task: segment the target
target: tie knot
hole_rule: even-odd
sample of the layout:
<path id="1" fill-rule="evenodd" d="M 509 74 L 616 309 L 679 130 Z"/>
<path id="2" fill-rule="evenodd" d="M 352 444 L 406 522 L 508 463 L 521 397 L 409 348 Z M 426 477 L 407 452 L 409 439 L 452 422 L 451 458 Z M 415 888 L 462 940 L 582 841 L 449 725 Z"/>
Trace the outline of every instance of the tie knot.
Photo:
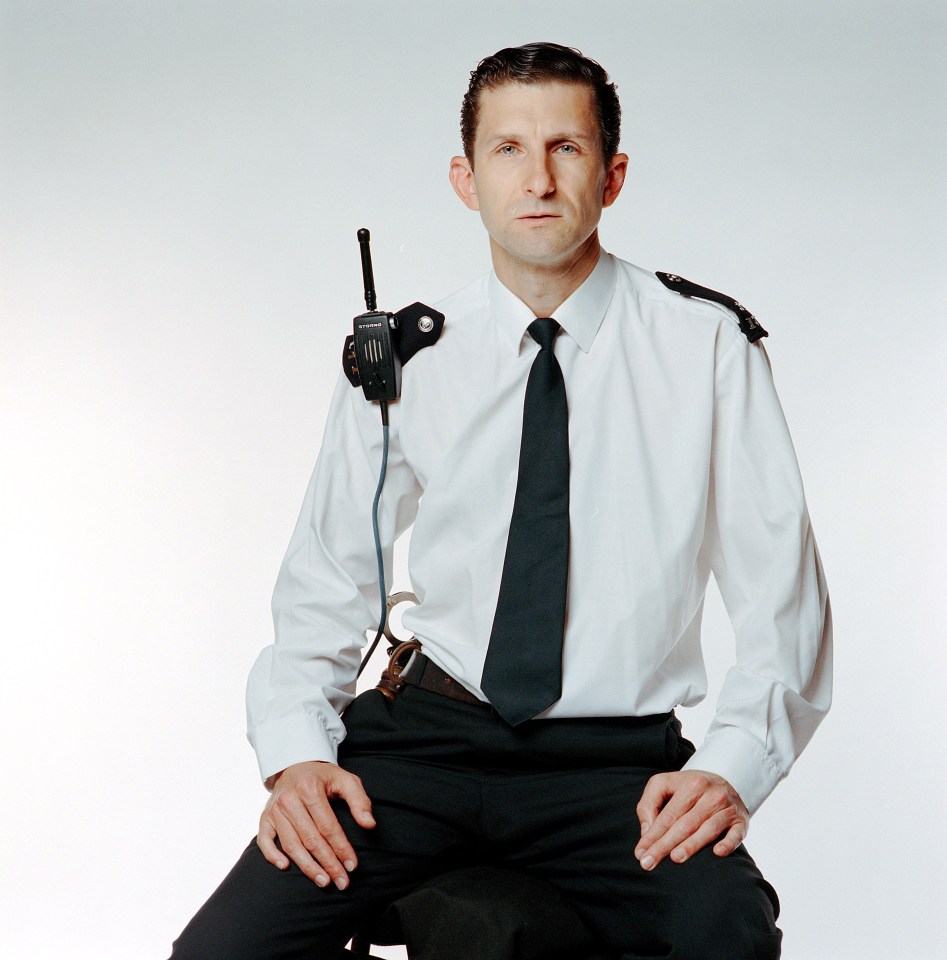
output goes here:
<path id="1" fill-rule="evenodd" d="M 529 325 L 528 331 L 532 338 L 539 344 L 542 349 L 551 349 L 554 340 L 560 329 L 559 323 L 551 318 L 538 318 Z"/>

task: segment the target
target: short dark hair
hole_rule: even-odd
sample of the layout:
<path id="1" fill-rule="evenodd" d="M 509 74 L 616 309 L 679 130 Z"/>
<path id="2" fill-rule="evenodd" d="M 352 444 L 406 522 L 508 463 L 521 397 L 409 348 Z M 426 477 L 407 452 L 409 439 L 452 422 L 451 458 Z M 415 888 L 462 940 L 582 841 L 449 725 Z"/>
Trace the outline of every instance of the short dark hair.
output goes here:
<path id="1" fill-rule="evenodd" d="M 566 82 L 587 85 L 593 92 L 597 113 L 604 162 L 606 166 L 619 148 L 621 111 L 616 87 L 602 66 L 576 49 L 553 43 L 541 42 L 503 49 L 482 60 L 471 74 L 461 111 L 461 137 L 465 156 L 472 164 L 475 137 L 477 129 L 481 91 L 510 83 Z"/>

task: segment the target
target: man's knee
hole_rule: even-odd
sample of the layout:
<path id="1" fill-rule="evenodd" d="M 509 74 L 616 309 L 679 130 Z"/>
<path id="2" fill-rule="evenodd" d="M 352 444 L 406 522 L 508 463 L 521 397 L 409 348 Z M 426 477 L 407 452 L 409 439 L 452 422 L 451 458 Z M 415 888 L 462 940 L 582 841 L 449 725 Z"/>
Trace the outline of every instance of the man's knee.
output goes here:
<path id="1" fill-rule="evenodd" d="M 781 933 L 775 924 L 779 913 L 779 903 L 774 889 L 761 875 L 750 857 L 742 849 L 727 859 L 716 858 L 709 849 L 705 852 L 708 866 L 685 887 L 672 923 L 669 938 L 673 946 L 672 956 L 688 960 L 776 960 L 780 955 Z"/>
<path id="2" fill-rule="evenodd" d="M 712 916 L 681 918 L 675 930 L 671 931 L 671 956 L 680 960 L 779 960 L 781 949 L 781 933 L 774 923 L 767 922 L 765 917 L 744 915 L 731 908 L 728 912 Z"/>

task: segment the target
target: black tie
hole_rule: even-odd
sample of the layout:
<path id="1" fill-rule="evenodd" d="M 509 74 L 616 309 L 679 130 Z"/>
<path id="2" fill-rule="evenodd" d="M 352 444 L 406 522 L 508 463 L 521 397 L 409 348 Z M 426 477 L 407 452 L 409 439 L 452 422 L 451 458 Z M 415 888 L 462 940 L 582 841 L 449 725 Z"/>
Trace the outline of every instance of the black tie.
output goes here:
<path id="1" fill-rule="evenodd" d="M 510 725 L 516 725 L 542 712 L 561 697 L 561 668 L 569 552 L 569 453 L 566 391 L 561 370 L 552 347 L 560 326 L 553 318 L 539 318 L 527 330 L 540 347 L 530 370 L 525 396 L 518 479 L 497 607 L 480 687 L 495 709 Z"/>

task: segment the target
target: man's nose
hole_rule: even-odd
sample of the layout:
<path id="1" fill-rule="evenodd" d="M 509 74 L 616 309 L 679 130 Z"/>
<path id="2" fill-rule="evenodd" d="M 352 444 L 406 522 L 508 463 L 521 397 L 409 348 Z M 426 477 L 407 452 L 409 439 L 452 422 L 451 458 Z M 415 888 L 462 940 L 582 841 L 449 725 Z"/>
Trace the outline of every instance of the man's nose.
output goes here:
<path id="1" fill-rule="evenodd" d="M 555 181 L 549 156 L 544 152 L 534 154 L 529 158 L 525 184 L 526 192 L 536 197 L 545 197 L 555 190 Z"/>

